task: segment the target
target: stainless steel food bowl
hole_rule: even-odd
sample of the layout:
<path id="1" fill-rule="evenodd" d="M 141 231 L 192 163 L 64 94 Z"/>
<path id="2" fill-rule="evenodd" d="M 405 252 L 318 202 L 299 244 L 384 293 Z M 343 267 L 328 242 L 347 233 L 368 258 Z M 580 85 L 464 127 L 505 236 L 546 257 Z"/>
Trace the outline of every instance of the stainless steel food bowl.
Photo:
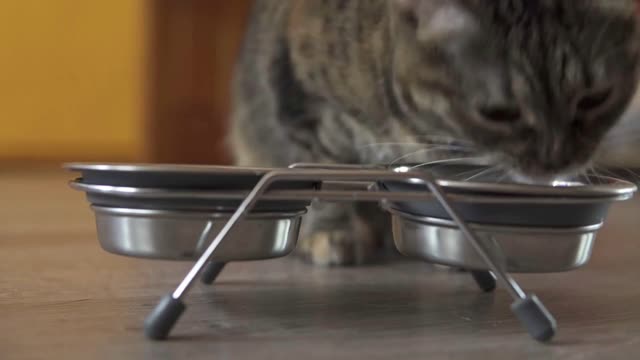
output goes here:
<path id="1" fill-rule="evenodd" d="M 493 258 L 505 271 L 517 273 L 548 273 L 569 271 L 585 265 L 590 259 L 597 232 L 602 224 L 571 228 L 517 227 L 469 224 Z M 434 218 L 416 216 L 391 209 L 394 239 L 397 249 L 404 255 L 433 263 L 474 270 L 489 270 L 486 264 L 468 240 L 452 221 Z"/>
<path id="2" fill-rule="evenodd" d="M 532 185 L 517 183 L 500 183 L 493 177 L 487 176 L 469 181 L 459 181 L 455 174 L 482 171 L 488 167 L 474 165 L 456 164 L 425 168 L 436 175 L 440 185 L 452 198 L 457 210 L 465 221 L 472 223 L 508 226 L 546 228 L 576 228 L 601 223 L 605 220 L 612 203 L 630 199 L 637 189 L 634 184 L 621 180 L 608 177 L 582 177 L 569 182 L 563 182 L 556 186 L 546 185 Z M 392 201 L 392 207 L 403 212 L 425 217 L 451 220 L 448 213 L 438 201 Z M 394 192 L 411 192 L 428 191 L 420 180 L 404 179 L 402 180 L 381 182 L 381 188 Z M 405 167 L 398 167 L 393 171 L 419 173 L 426 169 L 409 169 Z"/>
<path id="3" fill-rule="evenodd" d="M 524 291 L 508 273 L 547 273 L 573 270 L 586 264 L 590 258 L 596 234 L 605 220 L 609 207 L 613 202 L 630 199 L 637 189 L 634 184 L 611 178 L 598 178 L 599 183 L 575 181 L 539 186 L 500 183 L 500 179 L 477 182 L 461 181 L 442 172 L 443 168 L 453 176 L 468 168 L 432 167 L 428 173 L 405 167 L 390 171 L 376 167 L 326 166 L 273 170 L 206 167 L 99 165 L 74 164 L 67 168 L 84 174 L 70 185 L 86 193 L 95 213 L 99 240 L 105 250 L 119 255 L 166 260 L 197 260 L 175 290 L 161 299 L 145 321 L 145 335 L 156 340 L 166 339 L 185 307 L 184 299 L 198 276 L 205 284 L 211 284 L 227 262 L 270 259 L 287 255 L 294 249 L 299 233 L 302 216 L 313 200 L 354 202 L 361 201 L 376 201 L 389 211 L 393 221 L 393 233 L 396 246 L 401 253 L 430 262 L 471 270 L 476 283 L 485 291 L 493 291 L 498 280 L 513 299 L 511 308 L 533 338 L 548 342 L 556 333 L 556 320 L 535 295 Z"/>
<path id="4" fill-rule="evenodd" d="M 84 184 L 117 186 L 122 187 L 174 189 L 185 190 L 245 190 L 250 189 L 267 173 L 274 170 L 269 168 L 237 167 L 206 165 L 152 164 L 112 164 L 71 163 L 64 166 L 68 170 L 81 173 Z M 311 189 L 318 184 L 308 181 L 284 181 L 273 185 L 271 189 Z"/>
<path id="5" fill-rule="evenodd" d="M 193 260 L 197 259 L 220 229 L 229 219 L 230 213 L 216 213 L 116 208 L 92 206 L 96 219 L 98 238 L 103 249 L 111 253 L 133 257 L 166 260 Z M 243 223 L 234 230 L 220 245 L 216 251 L 213 260 L 222 262 L 260 260 L 282 257 L 287 255 L 295 248 L 303 212 L 294 213 L 261 213 L 249 214 Z M 207 226 L 212 226 L 209 237 L 200 239 Z"/>
<path id="6" fill-rule="evenodd" d="M 196 260 L 257 181 L 268 170 L 221 168 L 204 168 L 89 166 L 74 165 L 71 169 L 82 171 L 94 180 L 89 182 L 84 178 L 72 181 L 72 187 L 85 192 L 95 212 L 100 242 L 104 250 L 121 255 L 166 260 Z M 606 218 L 609 207 L 613 202 L 630 199 L 636 190 L 634 184 L 611 178 L 587 179 L 583 182 L 575 181 L 565 186 L 539 186 L 492 182 L 489 177 L 470 182 L 462 181 L 450 175 L 484 169 L 475 165 L 457 164 L 453 166 L 440 165 L 430 169 L 438 178 L 438 182 L 463 220 L 468 223 L 505 271 L 542 273 L 568 271 L 585 265 L 589 260 L 597 232 Z M 401 253 L 430 262 L 473 270 L 489 270 L 487 265 L 438 200 L 428 190 L 423 182 L 412 177 L 377 182 L 384 200 L 383 205 L 391 212 L 395 244 Z M 357 202 L 357 191 L 378 192 L 374 187 L 354 187 L 355 182 L 337 183 L 327 186 L 319 181 L 288 180 L 286 185 L 296 185 L 284 192 L 268 193 L 222 243 L 211 260 L 222 262 L 268 259 L 288 255 L 293 249 L 297 241 L 301 219 L 312 199 L 326 195 L 334 199 Z M 201 235 L 208 225 L 214 228 L 203 241 Z M 177 181 L 185 187 L 168 188 L 164 186 Z M 137 187 L 145 179 L 145 185 L 164 185 L 158 188 Z M 201 188 L 207 181 L 214 185 L 210 188 Z M 400 200 L 399 194 L 411 194 Z M 402 167 L 394 172 L 407 172 Z"/>

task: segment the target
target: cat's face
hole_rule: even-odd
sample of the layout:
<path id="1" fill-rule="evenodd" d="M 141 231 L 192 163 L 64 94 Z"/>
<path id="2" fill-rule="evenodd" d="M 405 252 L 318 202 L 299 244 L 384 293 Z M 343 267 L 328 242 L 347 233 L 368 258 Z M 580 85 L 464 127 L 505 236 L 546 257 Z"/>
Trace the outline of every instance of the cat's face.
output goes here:
<path id="1" fill-rule="evenodd" d="M 615 123 L 626 107 L 636 87 L 639 46 L 637 0 L 394 0 L 390 4 L 392 13 L 393 59 L 393 73 L 395 96 L 412 132 L 425 135 L 430 127 L 437 126 L 444 131 L 473 143 L 477 148 L 525 175 L 544 176 L 577 169 L 589 161 L 603 137 Z"/>

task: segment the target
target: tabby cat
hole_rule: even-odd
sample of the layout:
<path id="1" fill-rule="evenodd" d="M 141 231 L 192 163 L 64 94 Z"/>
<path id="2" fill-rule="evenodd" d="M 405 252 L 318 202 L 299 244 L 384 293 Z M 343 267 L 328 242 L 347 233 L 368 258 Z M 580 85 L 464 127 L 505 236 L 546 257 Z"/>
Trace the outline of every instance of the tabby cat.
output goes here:
<path id="1" fill-rule="evenodd" d="M 470 144 L 476 152 L 524 176 L 534 178 L 578 171 L 590 162 L 610 128 L 617 122 L 636 90 L 639 43 L 636 0 L 256 0 L 236 74 L 233 122 L 231 141 L 238 166 L 284 166 L 298 162 L 335 163 L 386 163 L 401 156 L 392 144 L 422 143 L 435 138 L 455 139 L 457 144 Z M 301 236 L 302 254 L 313 263 L 327 265 L 360 264 L 376 258 L 389 233 L 387 219 L 373 207 L 328 204 L 314 207 L 305 222 Z"/>

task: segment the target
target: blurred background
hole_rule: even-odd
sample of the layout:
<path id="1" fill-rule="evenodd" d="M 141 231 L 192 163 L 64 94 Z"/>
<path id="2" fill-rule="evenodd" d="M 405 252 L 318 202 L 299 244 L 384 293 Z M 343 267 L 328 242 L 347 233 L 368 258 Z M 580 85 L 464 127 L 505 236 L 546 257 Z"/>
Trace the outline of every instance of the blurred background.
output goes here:
<path id="1" fill-rule="evenodd" d="M 0 1 L 0 165 L 28 165 L 74 161 L 130 161 L 228 164 L 228 157 L 223 144 L 229 107 L 228 89 L 233 65 L 242 36 L 250 1 L 170 0 L 121 0 L 99 1 L 55 0 Z"/>
<path id="2" fill-rule="evenodd" d="M 147 162 L 227 164 L 229 160 L 224 143 L 229 111 L 229 84 L 247 19 L 251 0 L 218 1 L 206 0 L 124 0 L 99 1 L 54 0 L 0 1 L 0 165 L 58 164 L 68 161 Z M 606 161 L 625 165 L 638 165 L 638 145 L 615 148 Z M 626 124 L 635 123 L 636 112 L 640 107 L 640 98 L 636 97 L 635 104 L 626 116 Z M 630 141 L 628 127 L 619 130 L 625 143 Z M 639 133 L 635 125 L 633 140 L 638 143 Z"/>

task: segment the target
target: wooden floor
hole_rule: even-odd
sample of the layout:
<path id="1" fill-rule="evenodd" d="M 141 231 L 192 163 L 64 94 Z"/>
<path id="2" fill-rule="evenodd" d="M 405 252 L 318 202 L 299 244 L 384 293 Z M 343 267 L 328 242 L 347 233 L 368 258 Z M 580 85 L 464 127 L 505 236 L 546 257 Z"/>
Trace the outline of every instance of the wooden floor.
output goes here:
<path id="1" fill-rule="evenodd" d="M 159 297 L 171 290 L 185 272 L 189 264 L 156 262 L 117 257 L 101 251 L 96 240 L 92 216 L 82 195 L 69 190 L 66 184 L 71 175 L 53 171 L 0 171 L 0 359 L 245 359 L 357 359 L 407 358 L 424 359 L 633 359 L 640 347 L 640 201 L 617 205 L 597 244 L 592 262 L 584 270 L 544 276 L 517 276 L 525 288 L 538 294 L 559 321 L 559 334 L 552 345 L 538 345 L 527 336 L 509 311 L 510 299 L 503 290 L 490 295 L 479 292 L 468 275 L 439 270 L 414 262 L 394 262 L 374 267 L 355 269 L 313 269 L 293 259 L 230 265 L 214 287 L 197 286 L 188 300 L 189 308 L 173 332 L 173 340 L 162 343 L 146 341 L 141 332 L 141 323 Z"/>

